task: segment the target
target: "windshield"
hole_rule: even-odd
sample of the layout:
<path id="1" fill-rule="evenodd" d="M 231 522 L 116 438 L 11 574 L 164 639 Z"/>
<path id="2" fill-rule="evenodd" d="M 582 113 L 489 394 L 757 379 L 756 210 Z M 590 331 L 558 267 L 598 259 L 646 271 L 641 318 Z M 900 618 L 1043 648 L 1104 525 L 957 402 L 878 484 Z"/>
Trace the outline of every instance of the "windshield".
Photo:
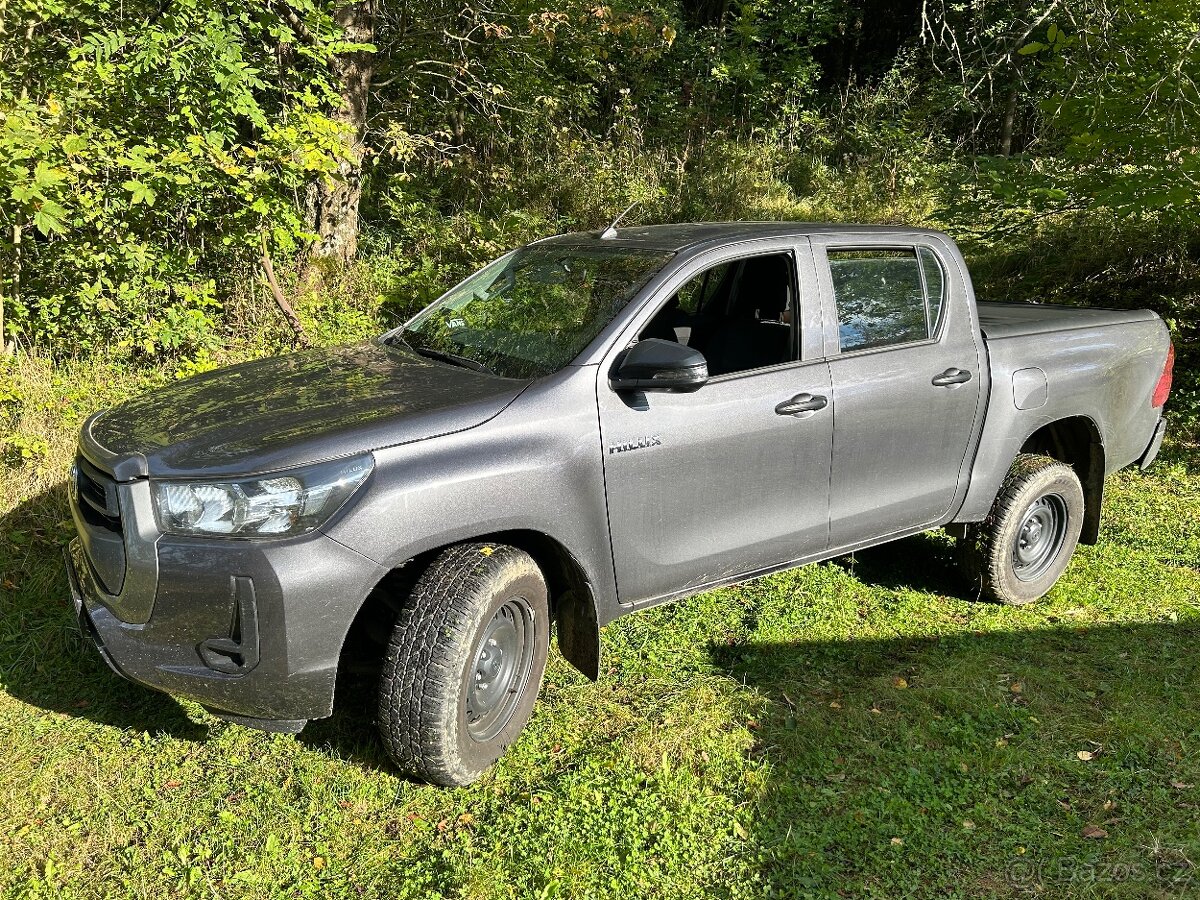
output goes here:
<path id="1" fill-rule="evenodd" d="M 609 246 L 589 247 L 556 245 L 532 246 L 516 251 L 493 262 L 441 298 L 393 336 L 424 355 L 506 377 L 527 378 L 547 375 L 570 363 L 635 295 L 645 282 L 669 260 L 672 253 Z"/>

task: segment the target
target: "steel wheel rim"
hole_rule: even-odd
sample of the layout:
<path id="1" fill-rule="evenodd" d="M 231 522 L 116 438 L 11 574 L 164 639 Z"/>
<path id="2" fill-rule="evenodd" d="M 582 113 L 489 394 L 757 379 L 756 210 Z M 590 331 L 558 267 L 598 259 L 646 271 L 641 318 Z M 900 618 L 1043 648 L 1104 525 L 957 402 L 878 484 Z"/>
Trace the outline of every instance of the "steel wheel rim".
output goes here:
<path id="1" fill-rule="evenodd" d="M 1064 544 L 1067 530 L 1068 514 L 1065 500 L 1059 494 L 1047 494 L 1034 501 L 1027 509 L 1013 541 L 1012 556 L 1013 569 L 1017 578 L 1025 582 L 1037 580 L 1054 564 Z"/>
<path id="2" fill-rule="evenodd" d="M 503 603 L 483 630 L 468 677 L 464 701 L 464 712 L 468 733 L 476 741 L 485 742 L 494 738 L 508 723 L 527 685 L 534 653 L 534 621 L 531 607 L 525 599 L 517 597 Z"/>

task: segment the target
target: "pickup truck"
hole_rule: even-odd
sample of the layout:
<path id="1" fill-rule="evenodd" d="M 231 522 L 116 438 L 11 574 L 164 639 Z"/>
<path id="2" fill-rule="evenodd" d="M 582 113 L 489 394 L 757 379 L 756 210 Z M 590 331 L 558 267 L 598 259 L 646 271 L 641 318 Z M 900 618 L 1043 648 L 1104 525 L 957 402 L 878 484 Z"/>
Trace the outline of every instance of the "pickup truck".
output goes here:
<path id="1" fill-rule="evenodd" d="M 600 626 L 618 617 L 670 600 L 941 527 L 957 538 L 969 595 L 1010 605 L 1034 601 L 1054 586 L 1078 544 L 1097 541 L 1105 476 L 1129 464 L 1150 465 L 1162 443 L 1174 355 L 1167 328 L 1153 312 L 976 302 L 966 264 L 952 239 L 930 229 L 730 222 L 628 228 L 550 236 L 498 258 L 378 341 L 248 362 L 190 378 L 91 417 L 82 428 L 70 495 L 77 535 L 67 550 L 68 577 L 81 627 L 116 673 L 134 682 L 196 701 L 227 720 L 286 733 L 332 713 L 339 669 L 374 662 L 378 694 L 351 693 L 339 702 L 374 706 L 385 749 L 406 774 L 458 786 L 477 779 L 523 730 L 539 690 L 554 626 L 564 658 L 594 680 L 600 672 Z M 378 636 L 375 644 L 347 640 L 352 632 Z"/>

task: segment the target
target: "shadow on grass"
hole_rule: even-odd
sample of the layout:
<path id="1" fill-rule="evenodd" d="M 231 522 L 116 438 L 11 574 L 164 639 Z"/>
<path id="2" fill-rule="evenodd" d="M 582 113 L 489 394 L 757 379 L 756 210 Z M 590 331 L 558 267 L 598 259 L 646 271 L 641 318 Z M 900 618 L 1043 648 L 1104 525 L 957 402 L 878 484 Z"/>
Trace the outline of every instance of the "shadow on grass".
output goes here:
<path id="1" fill-rule="evenodd" d="M 753 754 L 769 763 L 769 777 L 755 812 L 762 876 L 775 895 L 1008 896 L 1026 895 L 1181 896 L 1200 885 L 1200 840 L 1194 822 L 1200 803 L 1200 759 L 1191 748 L 1200 737 L 1200 712 L 1193 699 L 1200 676 L 1200 624 L 1188 622 L 961 634 L 940 638 L 754 643 L 710 648 L 714 664 L 761 695 Z"/>
<path id="2" fill-rule="evenodd" d="M 956 565 L 953 545 L 939 533 L 926 533 L 858 551 L 851 555 L 836 558 L 833 562 L 866 584 L 896 590 L 909 589 L 967 599 L 968 592 L 966 584 Z"/>
<path id="3" fill-rule="evenodd" d="M 182 739 L 197 740 L 207 736 L 207 728 L 191 720 L 179 703 L 170 697 L 123 680 L 108 668 L 89 641 L 79 634 L 65 574 L 63 549 L 74 533 L 63 484 L 20 503 L 0 519 L 0 687 L 12 697 L 36 707 L 124 729 L 166 733 Z"/>
<path id="4" fill-rule="evenodd" d="M 335 700 L 334 713 L 330 718 L 311 721 L 297 737 L 300 742 L 314 750 L 332 754 L 366 769 L 400 775 L 383 748 L 376 726 L 377 684 L 375 677 L 362 671 L 339 676 Z"/>

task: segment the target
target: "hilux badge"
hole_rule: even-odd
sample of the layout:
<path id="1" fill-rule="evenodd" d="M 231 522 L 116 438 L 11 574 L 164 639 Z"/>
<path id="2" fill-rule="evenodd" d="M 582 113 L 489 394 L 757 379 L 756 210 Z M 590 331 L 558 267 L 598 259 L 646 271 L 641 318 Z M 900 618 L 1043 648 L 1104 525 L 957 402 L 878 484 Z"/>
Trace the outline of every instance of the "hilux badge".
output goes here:
<path id="1" fill-rule="evenodd" d="M 627 452 L 656 446 L 660 446 L 662 443 L 660 436 L 655 435 L 638 438 L 635 440 L 609 446 L 608 451 L 611 454 Z"/>

